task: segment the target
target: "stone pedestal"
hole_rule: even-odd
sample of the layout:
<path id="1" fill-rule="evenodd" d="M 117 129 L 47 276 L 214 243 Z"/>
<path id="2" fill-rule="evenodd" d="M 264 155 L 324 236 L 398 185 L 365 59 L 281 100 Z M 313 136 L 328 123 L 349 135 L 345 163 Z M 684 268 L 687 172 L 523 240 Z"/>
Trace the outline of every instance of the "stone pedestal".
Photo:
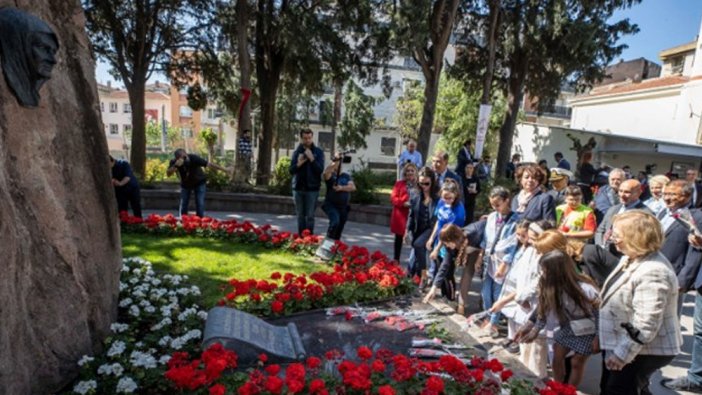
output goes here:
<path id="1" fill-rule="evenodd" d="M 98 349 L 116 313 L 121 251 L 114 193 L 110 181 L 105 135 L 100 117 L 93 62 L 89 51 L 90 45 L 84 30 L 83 12 L 78 1 L 20 0 L 0 0 L 0 7 L 14 7 L 32 14 L 47 23 L 55 33 L 59 46 L 50 80 L 41 87 L 39 105 L 34 108 L 20 106 L 4 78 L 0 77 L 0 245 L 2 253 L 0 287 L 0 393 L 15 394 L 53 393 L 72 380 L 77 372 L 76 362 L 82 354 L 91 354 Z"/>

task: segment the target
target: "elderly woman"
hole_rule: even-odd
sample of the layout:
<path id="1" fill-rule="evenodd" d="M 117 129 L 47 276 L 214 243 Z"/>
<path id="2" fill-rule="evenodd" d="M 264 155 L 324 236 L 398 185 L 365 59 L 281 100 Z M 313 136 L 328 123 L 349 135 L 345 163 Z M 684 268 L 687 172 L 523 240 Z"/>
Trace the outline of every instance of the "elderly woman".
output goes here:
<path id="1" fill-rule="evenodd" d="M 663 190 L 666 185 L 670 182 L 669 178 L 663 175 L 657 175 L 648 180 L 649 188 L 651 195 L 652 196 L 643 203 L 657 216 L 660 212 L 666 208 L 666 205 L 663 199 Z"/>
<path id="2" fill-rule="evenodd" d="M 403 167 L 402 175 L 402 179 L 397 181 L 393 187 L 390 199 L 393 207 L 391 215 L 390 225 L 391 231 L 395 236 L 394 247 L 394 259 L 400 261 L 401 250 L 403 241 L 405 235 L 412 197 L 418 195 L 417 186 L 417 175 L 418 171 L 416 165 L 410 162 Z"/>
<path id="3" fill-rule="evenodd" d="M 569 238 L 574 238 L 586 241 L 593 237 L 597 226 L 593 208 L 582 204 L 582 200 L 583 196 L 582 191 L 578 186 L 572 185 L 565 188 L 565 203 L 556 208 L 556 222 L 559 231 Z"/>
<path id="4" fill-rule="evenodd" d="M 512 199 L 511 206 L 512 211 L 518 214 L 520 218 L 532 221 L 546 220 L 555 221 L 555 205 L 552 196 L 547 193 L 543 192 L 541 186 L 544 184 L 546 176 L 544 171 L 536 164 L 529 164 L 518 167 L 515 174 L 515 178 L 519 182 L 521 189 L 519 193 Z"/>
<path id="5" fill-rule="evenodd" d="M 602 394 L 641 394 L 642 389 L 647 387 L 651 374 L 658 369 L 669 364 L 680 351 L 681 341 L 680 325 L 677 313 L 678 283 L 674 270 L 666 258 L 660 253 L 663 237 L 660 224 L 653 215 L 639 210 L 634 210 L 615 215 L 611 238 L 623 256 L 619 264 L 606 280 L 601 291 L 599 346 L 604 352 L 603 371 L 600 385 Z"/>

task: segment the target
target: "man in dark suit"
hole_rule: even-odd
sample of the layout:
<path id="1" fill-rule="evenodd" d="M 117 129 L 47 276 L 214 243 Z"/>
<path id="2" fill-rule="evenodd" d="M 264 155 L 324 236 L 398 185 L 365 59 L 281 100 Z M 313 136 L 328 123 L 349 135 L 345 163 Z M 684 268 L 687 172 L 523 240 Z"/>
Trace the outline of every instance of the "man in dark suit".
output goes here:
<path id="1" fill-rule="evenodd" d="M 690 289 L 694 282 L 702 257 L 702 252 L 690 246 L 688 239 L 689 235 L 698 226 L 695 224 L 702 224 L 702 213 L 698 210 L 691 210 L 687 208 L 690 204 L 692 192 L 694 187 L 685 180 L 674 180 L 664 187 L 663 198 L 667 207 L 658 214 L 665 236 L 665 241 L 661 249 L 662 254 L 669 260 L 678 277 L 679 287 L 679 314 L 681 314 L 682 300 L 684 293 Z"/>
<path id="2" fill-rule="evenodd" d="M 692 342 L 691 363 L 686 375 L 671 379 L 666 378 L 661 381 L 661 385 L 674 391 L 683 391 L 702 394 L 702 271 L 700 271 L 698 265 L 692 286 L 696 290 L 695 295 L 695 306 L 693 315 L 694 319 L 693 324 L 693 334 L 694 338 Z M 690 245 L 699 251 L 702 250 L 702 235 L 690 234 L 689 239 Z"/>
<path id="3" fill-rule="evenodd" d="M 468 163 L 473 163 L 473 158 L 471 150 L 472 142 L 473 140 L 469 139 L 464 142 L 464 144 L 459 151 L 457 157 L 457 165 L 455 169 L 456 174 L 461 177 L 465 175 L 465 168 Z"/>
<path id="4" fill-rule="evenodd" d="M 598 227 L 595 236 L 595 245 L 586 245 L 583 250 L 583 258 L 582 263 L 584 272 L 591 276 L 598 284 L 601 287 L 608 276 L 617 265 L 622 255 L 617 251 L 611 238 L 613 219 L 616 214 L 627 211 L 637 209 L 644 210 L 650 213 L 650 210 L 641 202 L 639 198 L 641 194 L 641 186 L 638 180 L 626 180 L 619 185 L 618 192 L 620 203 L 609 208 L 605 214 L 603 220 Z"/>
<path id="5" fill-rule="evenodd" d="M 560 168 L 571 171 L 571 166 L 569 162 L 566 160 L 561 152 L 556 152 L 554 156 L 555 160 L 557 164 L 555 167 Z"/>
<path id="6" fill-rule="evenodd" d="M 590 203 L 590 207 L 594 209 L 598 225 L 602 222 L 604 215 L 608 209 L 615 205 L 619 204 L 618 191 L 620 185 L 625 179 L 625 175 L 623 169 L 615 168 L 610 171 L 608 175 L 608 185 L 601 186 L 594 198 Z"/>
<path id="7" fill-rule="evenodd" d="M 693 169 L 688 169 L 686 172 L 686 180 L 692 187 L 692 195 L 690 201 L 690 207 L 694 208 L 698 208 L 702 207 L 702 185 L 697 183 L 698 171 Z"/>
<path id="8" fill-rule="evenodd" d="M 448 159 L 449 157 L 447 153 L 443 151 L 437 151 L 432 158 L 432 165 L 436 175 L 439 187 L 442 186 L 445 179 L 448 178 L 454 179 L 459 187 L 459 190 L 463 190 L 462 180 L 457 174 L 448 169 Z"/>

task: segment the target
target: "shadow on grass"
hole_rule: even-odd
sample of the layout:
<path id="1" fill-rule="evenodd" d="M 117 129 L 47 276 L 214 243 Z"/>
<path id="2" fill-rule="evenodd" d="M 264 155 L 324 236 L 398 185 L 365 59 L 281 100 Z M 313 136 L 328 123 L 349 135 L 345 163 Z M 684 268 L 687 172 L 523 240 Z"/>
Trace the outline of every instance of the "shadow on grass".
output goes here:
<path id="1" fill-rule="evenodd" d="M 258 279 L 269 279 L 272 272 L 291 272 L 298 274 L 332 269 L 328 266 L 312 262 L 310 258 L 296 255 L 284 251 L 267 249 L 259 246 L 222 240 L 209 239 L 188 236 L 182 237 L 170 237 L 141 234 L 122 234 L 123 253 L 125 257 L 140 257 L 152 263 L 158 272 L 188 275 L 190 284 L 198 285 L 202 292 L 201 305 L 209 309 L 228 292 L 227 281 L 232 278 L 243 280 L 251 278 Z"/>

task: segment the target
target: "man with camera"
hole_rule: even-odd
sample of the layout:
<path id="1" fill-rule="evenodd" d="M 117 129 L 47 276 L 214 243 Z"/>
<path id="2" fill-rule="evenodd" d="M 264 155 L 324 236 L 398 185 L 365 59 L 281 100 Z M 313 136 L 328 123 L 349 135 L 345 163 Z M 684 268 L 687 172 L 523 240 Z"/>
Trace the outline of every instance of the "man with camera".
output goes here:
<path id="1" fill-rule="evenodd" d="M 204 167 L 209 167 L 216 170 L 230 173 L 231 169 L 224 168 L 205 159 L 195 154 L 187 154 L 184 149 L 177 149 L 174 153 L 174 158 L 169 163 L 167 174 L 169 177 L 177 171 L 179 176 L 181 189 L 180 194 L 180 215 L 187 215 L 191 192 L 195 192 L 196 206 L 196 214 L 200 217 L 204 216 L 206 185 L 207 178 L 203 170 Z"/>
<path id="2" fill-rule="evenodd" d="M 350 163 L 351 157 L 345 155 L 347 152 L 340 152 L 333 157 L 330 165 L 326 167 L 323 173 L 323 177 L 327 189 L 325 199 L 322 208 L 327 215 L 329 220 L 329 227 L 327 233 L 327 238 L 333 240 L 340 240 L 342 232 L 348 217 L 348 213 L 350 209 L 350 193 L 355 191 L 356 189 L 351 177 L 348 173 L 341 171 L 341 163 Z"/>

